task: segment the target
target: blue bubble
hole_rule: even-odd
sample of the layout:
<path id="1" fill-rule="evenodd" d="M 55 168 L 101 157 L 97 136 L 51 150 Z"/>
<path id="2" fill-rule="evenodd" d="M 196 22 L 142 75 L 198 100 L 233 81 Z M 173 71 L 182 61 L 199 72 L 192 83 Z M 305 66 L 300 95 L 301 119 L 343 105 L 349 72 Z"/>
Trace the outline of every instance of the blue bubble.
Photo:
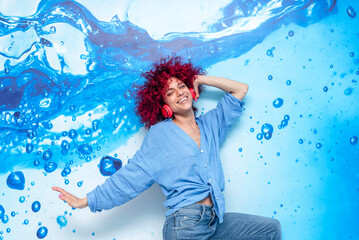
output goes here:
<path id="1" fill-rule="evenodd" d="M 350 57 L 354 57 L 354 52 L 350 52 L 349 56 L 350 54 Z"/>
<path id="2" fill-rule="evenodd" d="M 25 197 L 23 196 L 22 195 L 19 199 L 19 202 L 22 203 L 25 201 Z"/>
<path id="3" fill-rule="evenodd" d="M 69 184 L 69 180 L 67 179 L 65 179 L 65 184 L 68 185 Z"/>
<path id="4" fill-rule="evenodd" d="M 77 135 L 77 131 L 73 129 L 71 129 L 68 134 L 69 138 L 74 139 L 75 139 Z"/>
<path id="5" fill-rule="evenodd" d="M 27 136 L 29 139 L 33 139 L 37 134 L 38 133 L 34 130 L 28 130 L 27 132 Z"/>
<path id="6" fill-rule="evenodd" d="M 66 137 L 67 135 L 67 131 L 63 131 L 62 134 L 63 137 Z"/>
<path id="7" fill-rule="evenodd" d="M 50 159 L 51 159 L 52 155 L 51 149 L 50 151 L 49 149 L 47 150 L 43 153 L 43 159 L 46 161 Z"/>
<path id="8" fill-rule="evenodd" d="M 262 140 L 263 138 L 263 134 L 262 133 L 258 133 L 256 137 L 258 141 L 259 140 Z"/>
<path id="9" fill-rule="evenodd" d="M 83 144 L 81 145 L 77 147 L 79 148 L 77 148 L 79 152 L 86 155 L 90 155 L 91 154 L 93 150 L 92 151 L 92 147 L 87 144 Z"/>
<path id="10" fill-rule="evenodd" d="M 79 181 L 77 184 L 78 187 L 81 187 L 83 183 L 83 181 Z"/>
<path id="11" fill-rule="evenodd" d="M 354 9 L 350 6 L 348 6 L 346 10 L 348 15 L 352 18 L 355 18 L 356 17 L 356 13 Z"/>
<path id="12" fill-rule="evenodd" d="M 285 115 L 284 118 L 284 120 L 289 121 L 290 118 L 289 115 Z"/>
<path id="13" fill-rule="evenodd" d="M 317 143 L 316 146 L 317 149 L 319 149 L 323 146 L 322 145 L 321 143 Z"/>
<path id="14" fill-rule="evenodd" d="M 298 140 L 299 144 L 303 144 L 303 139 L 300 139 Z"/>
<path id="15" fill-rule="evenodd" d="M 8 215 L 4 215 L 1 220 L 2 220 L 2 221 L 5 225 L 9 220 L 9 219 Z"/>
<path id="16" fill-rule="evenodd" d="M 242 148 L 239 148 L 239 152 L 242 152 Z"/>
<path id="17" fill-rule="evenodd" d="M 35 201 L 33 202 L 31 207 L 33 212 L 38 212 L 40 210 L 41 206 L 40 202 L 39 201 Z"/>
<path id="18" fill-rule="evenodd" d="M 70 149 L 70 145 L 68 141 L 67 140 L 63 140 L 61 144 L 61 148 L 65 150 L 69 150 Z"/>
<path id="19" fill-rule="evenodd" d="M 31 185 L 34 186 L 35 184 L 34 180 L 33 182 L 32 180 Z"/>
<path id="20" fill-rule="evenodd" d="M 8 233 L 12 232 L 11 231 L 11 228 L 7 228 L 6 231 Z"/>
<path id="21" fill-rule="evenodd" d="M 71 168 L 67 166 L 62 170 L 61 175 L 63 177 L 65 177 L 71 173 Z"/>
<path id="22" fill-rule="evenodd" d="M 76 121 L 76 117 L 74 115 L 72 118 L 72 121 Z"/>
<path id="23" fill-rule="evenodd" d="M 264 134 L 264 138 L 267 140 L 271 139 L 272 135 L 272 132 L 267 132 Z"/>
<path id="24" fill-rule="evenodd" d="M 87 134 L 85 135 L 90 135 L 92 132 L 93 131 L 89 128 L 87 128 L 85 132 Z"/>
<path id="25" fill-rule="evenodd" d="M 280 108 L 283 104 L 283 99 L 282 98 L 278 98 L 273 101 L 273 106 L 276 108 Z"/>
<path id="26" fill-rule="evenodd" d="M 294 31 L 292 30 L 291 29 L 288 33 L 288 34 L 291 38 L 294 34 Z"/>
<path id="27" fill-rule="evenodd" d="M 15 211 L 12 211 L 11 214 L 12 218 L 13 217 L 16 215 Z"/>
<path id="28" fill-rule="evenodd" d="M 273 133 L 273 126 L 271 124 L 267 123 L 266 123 L 262 125 L 261 130 L 262 134 L 264 134 L 268 132 Z"/>
<path id="29" fill-rule="evenodd" d="M 48 173 L 50 173 L 56 170 L 57 168 L 57 163 L 55 162 L 47 162 L 44 167 L 44 170 Z"/>
<path id="30" fill-rule="evenodd" d="M 47 236 L 48 230 L 47 228 L 43 226 L 44 227 L 40 227 L 37 232 L 37 236 L 40 240 L 41 239 Z"/>
<path id="31" fill-rule="evenodd" d="M 327 92 L 328 91 L 328 87 L 326 86 L 324 86 L 323 89 L 324 92 Z"/>
<path id="32" fill-rule="evenodd" d="M 97 151 L 100 151 L 101 149 L 101 147 L 99 145 L 97 148 Z"/>
<path id="33" fill-rule="evenodd" d="M 284 127 L 286 127 L 288 125 L 288 121 L 284 120 L 281 121 L 281 126 Z"/>
<path id="34" fill-rule="evenodd" d="M 67 224 L 67 219 L 63 216 L 58 216 L 57 219 L 57 223 L 62 227 L 66 226 Z"/>
<path id="35" fill-rule="evenodd" d="M 86 157 L 86 162 L 90 162 L 91 161 L 91 157 L 89 156 Z"/>
<path id="36" fill-rule="evenodd" d="M 271 76 L 270 74 L 268 77 L 268 80 L 272 80 L 273 78 L 272 74 Z"/>
<path id="37" fill-rule="evenodd" d="M 354 145 L 357 144 L 358 140 L 359 139 L 355 136 L 352 136 L 350 139 L 350 144 Z"/>
<path id="38" fill-rule="evenodd" d="M 36 159 L 36 161 L 35 159 L 33 163 L 34 165 L 35 166 L 39 166 L 40 162 L 40 161 Z"/>
<path id="39" fill-rule="evenodd" d="M 76 112 L 76 106 L 72 104 L 73 105 L 70 105 L 69 109 L 74 112 L 75 110 Z"/>
<path id="40" fill-rule="evenodd" d="M 287 84 L 288 86 L 291 85 L 291 80 L 287 80 L 286 82 L 286 86 Z"/>
<path id="41" fill-rule="evenodd" d="M 95 232 L 92 232 L 92 236 L 95 236 Z"/>
<path id="42" fill-rule="evenodd" d="M 98 127 L 99 123 L 99 120 L 94 120 L 92 123 L 92 127 L 94 131 L 98 130 L 99 126 Z"/>
<path id="43" fill-rule="evenodd" d="M 100 173 L 104 176 L 109 176 L 113 174 L 122 167 L 122 161 L 119 159 L 108 156 L 104 156 L 100 161 L 100 165 L 99 167 Z"/>
<path id="44" fill-rule="evenodd" d="M 348 96 L 352 94 L 353 90 L 353 88 L 349 87 L 346 89 L 345 88 L 344 94 Z"/>
<path id="45" fill-rule="evenodd" d="M 3 206 L 1 204 L 0 207 L 0 219 L 2 219 L 5 214 L 5 210 Z"/>
<path id="46" fill-rule="evenodd" d="M 254 128 L 250 128 L 250 132 L 254 132 Z"/>
<path id="47" fill-rule="evenodd" d="M 18 190 L 23 190 L 24 188 L 25 183 L 25 179 L 24 175 L 21 171 L 17 171 L 10 174 L 7 179 L 7 186 L 10 188 Z"/>
<path id="48" fill-rule="evenodd" d="M 45 129 L 51 130 L 53 126 L 54 125 L 50 122 L 43 122 L 42 124 Z"/>
<path id="49" fill-rule="evenodd" d="M 28 219 L 25 219 L 23 223 L 23 224 L 28 225 L 29 221 Z"/>
<path id="50" fill-rule="evenodd" d="M 26 146 L 26 151 L 27 153 L 31 153 L 33 151 L 33 147 L 32 143 L 28 143 Z"/>
<path id="51" fill-rule="evenodd" d="M 282 129 L 282 125 L 278 125 L 278 129 Z"/>

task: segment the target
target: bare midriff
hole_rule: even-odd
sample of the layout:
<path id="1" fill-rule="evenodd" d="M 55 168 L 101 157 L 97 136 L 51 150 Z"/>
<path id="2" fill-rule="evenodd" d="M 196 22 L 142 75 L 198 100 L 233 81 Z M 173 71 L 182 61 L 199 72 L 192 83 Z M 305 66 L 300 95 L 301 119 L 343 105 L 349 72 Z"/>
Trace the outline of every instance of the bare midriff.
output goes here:
<path id="1" fill-rule="evenodd" d="M 196 203 L 206 205 L 208 205 L 212 206 L 213 204 L 212 200 L 210 195 L 209 194 L 206 198 Z"/>

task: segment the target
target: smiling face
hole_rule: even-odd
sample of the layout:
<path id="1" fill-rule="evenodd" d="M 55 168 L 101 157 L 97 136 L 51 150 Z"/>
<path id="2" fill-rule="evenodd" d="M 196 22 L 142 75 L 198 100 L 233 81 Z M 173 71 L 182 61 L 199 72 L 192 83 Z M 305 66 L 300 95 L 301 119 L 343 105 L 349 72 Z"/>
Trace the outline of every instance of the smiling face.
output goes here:
<path id="1" fill-rule="evenodd" d="M 168 81 L 169 81 L 169 84 L 163 95 L 164 100 L 167 105 L 169 105 L 172 110 L 174 115 L 178 114 L 183 115 L 187 114 L 189 111 L 193 111 L 192 108 L 193 99 L 191 94 L 188 88 L 182 81 L 175 77 L 171 77 Z"/>

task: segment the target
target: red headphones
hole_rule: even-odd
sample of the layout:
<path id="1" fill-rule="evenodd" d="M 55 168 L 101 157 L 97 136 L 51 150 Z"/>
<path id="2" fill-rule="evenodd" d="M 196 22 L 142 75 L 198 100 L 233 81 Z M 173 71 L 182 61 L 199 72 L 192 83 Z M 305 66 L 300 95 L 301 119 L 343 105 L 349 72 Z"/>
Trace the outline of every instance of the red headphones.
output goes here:
<path id="1" fill-rule="evenodd" d="M 169 105 L 165 104 L 165 106 L 164 104 L 161 110 L 162 115 L 166 118 L 168 118 L 172 117 L 173 113 L 173 112 Z M 196 94 L 193 88 L 189 88 L 189 90 L 191 93 L 193 99 L 195 99 Z"/>

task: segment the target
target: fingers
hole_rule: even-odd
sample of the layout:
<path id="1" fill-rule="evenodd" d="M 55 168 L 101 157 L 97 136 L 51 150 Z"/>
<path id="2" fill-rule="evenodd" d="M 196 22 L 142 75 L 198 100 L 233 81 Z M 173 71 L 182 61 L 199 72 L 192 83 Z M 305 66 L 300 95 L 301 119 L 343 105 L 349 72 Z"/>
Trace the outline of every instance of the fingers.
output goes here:
<path id="1" fill-rule="evenodd" d="M 75 204 L 78 199 L 78 198 L 64 190 L 64 189 L 57 187 L 53 186 L 55 187 L 52 187 L 53 190 L 58 192 L 61 193 L 59 196 L 60 199 L 64 201 L 72 207 L 76 207 Z"/>

